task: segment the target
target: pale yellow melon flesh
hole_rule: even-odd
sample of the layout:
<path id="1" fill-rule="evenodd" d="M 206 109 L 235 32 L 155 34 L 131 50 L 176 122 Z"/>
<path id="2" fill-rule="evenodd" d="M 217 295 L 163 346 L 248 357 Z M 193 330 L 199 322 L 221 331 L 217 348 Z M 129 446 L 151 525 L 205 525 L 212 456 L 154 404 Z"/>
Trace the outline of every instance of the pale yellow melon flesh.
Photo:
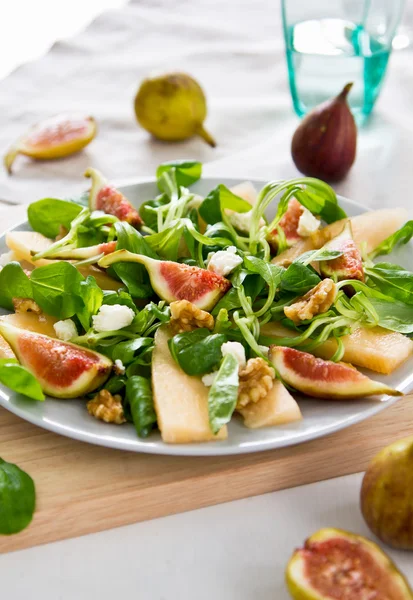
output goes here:
<path id="1" fill-rule="evenodd" d="M 252 403 L 243 409 L 239 411 L 244 419 L 244 425 L 249 428 L 254 429 L 291 423 L 302 419 L 302 415 L 299 406 L 293 397 L 285 387 L 279 380 L 275 380 L 273 387 L 266 397 L 260 400 L 256 403 Z"/>
<path id="2" fill-rule="evenodd" d="M 53 325 L 58 319 L 43 314 L 39 315 L 32 312 L 28 312 L 26 313 L 14 313 L 0 317 L 0 319 L 9 323 L 19 328 L 47 335 L 51 337 L 56 337 L 55 331 Z M 15 354 L 9 345 L 1 335 L 0 337 L 0 358 L 15 358 Z"/>
<path id="3" fill-rule="evenodd" d="M 400 366 L 413 352 L 413 342 L 405 336 L 399 333 L 386 330 L 380 327 L 368 328 L 361 327 L 355 330 L 350 334 L 341 338 L 345 349 L 342 360 L 346 362 L 384 374 L 390 374 Z M 277 337 L 295 337 L 298 333 L 275 322 L 271 322 L 263 326 L 261 330 L 262 335 Z M 315 355 L 327 360 L 331 357 L 337 348 L 337 342 L 333 339 L 329 339 L 311 352 Z"/>
<path id="4" fill-rule="evenodd" d="M 46 259 L 33 260 L 32 252 L 41 252 L 46 249 L 52 244 L 52 240 L 36 232 L 24 231 L 11 231 L 6 234 L 6 243 L 10 250 L 14 251 L 17 260 L 21 261 L 25 261 L 36 267 L 38 267 L 56 262 L 54 260 Z M 80 266 L 78 270 L 85 277 L 92 275 L 101 289 L 117 291 L 121 287 L 123 287 L 123 283 L 116 280 L 94 265 L 88 265 L 84 266 Z"/>
<path id="5" fill-rule="evenodd" d="M 408 217 L 407 212 L 401 208 L 395 209 L 385 209 L 363 213 L 350 219 L 352 227 L 353 237 L 359 249 L 365 248 L 365 251 L 368 253 L 375 249 L 379 244 L 396 231 L 405 223 Z M 320 248 L 326 243 L 338 235 L 343 229 L 347 219 L 343 219 L 325 227 L 313 236 L 299 241 L 296 245 L 277 256 L 271 261 L 277 264 L 289 264 L 303 253 L 309 250 Z"/>
<path id="6" fill-rule="evenodd" d="M 187 375 L 174 360 L 168 348 L 169 330 L 163 326 L 156 332 L 152 364 L 152 379 L 155 409 L 157 414 L 158 424 L 163 441 L 167 443 L 180 443 L 203 442 L 227 439 L 227 427 L 223 427 L 215 437 L 210 428 L 208 414 L 208 388 L 203 384 L 200 378 Z"/>

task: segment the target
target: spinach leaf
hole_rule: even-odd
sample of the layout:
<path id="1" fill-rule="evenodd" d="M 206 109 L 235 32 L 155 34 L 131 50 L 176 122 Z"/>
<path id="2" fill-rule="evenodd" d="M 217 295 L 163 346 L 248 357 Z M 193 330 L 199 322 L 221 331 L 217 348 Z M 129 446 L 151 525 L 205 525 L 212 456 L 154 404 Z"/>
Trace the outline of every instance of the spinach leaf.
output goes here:
<path id="1" fill-rule="evenodd" d="M 55 238 L 59 233 L 61 225 L 69 230 L 72 220 L 80 213 L 81 209 L 79 205 L 72 202 L 53 198 L 44 198 L 29 205 L 27 213 L 29 223 L 33 230 L 40 233 L 49 238 Z"/>
<path id="2" fill-rule="evenodd" d="M 184 222 L 178 223 L 157 233 L 150 235 L 145 238 L 148 245 L 157 256 L 167 260 L 177 261 L 179 248 L 185 228 Z"/>
<path id="3" fill-rule="evenodd" d="M 251 211 L 251 205 L 245 200 L 234 194 L 224 185 L 220 184 L 208 194 L 202 203 L 199 209 L 199 213 L 206 223 L 213 224 L 223 220 L 223 213 L 225 209 L 230 209 L 240 213 L 248 212 Z"/>
<path id="4" fill-rule="evenodd" d="M 153 293 L 148 274 L 144 266 L 136 263 L 121 263 L 113 264 L 113 269 L 118 277 L 127 287 L 131 295 L 136 298 L 145 298 L 150 297 Z M 159 258 L 148 244 L 143 236 L 129 224 L 125 222 L 120 221 L 114 224 L 117 237 L 117 243 L 116 250 L 124 249 L 136 254 L 142 254 L 154 258 Z"/>
<path id="5" fill-rule="evenodd" d="M 215 435 L 224 425 L 229 422 L 235 409 L 237 401 L 239 382 L 238 372 L 239 368 L 238 362 L 233 355 L 229 354 L 223 358 L 220 368 L 213 384 L 210 389 L 208 399 L 208 408 L 210 428 Z"/>
<path id="6" fill-rule="evenodd" d="M 343 252 L 335 250 L 330 250 L 322 248 L 318 250 L 311 250 L 304 253 L 297 258 L 294 262 L 297 263 L 301 263 L 307 266 L 312 262 L 326 261 L 333 260 L 343 255 Z"/>
<path id="7" fill-rule="evenodd" d="M 31 522 L 35 508 L 36 496 L 34 482 L 30 476 L 16 465 L 7 462 L 0 458 L 0 534 L 7 535 L 18 533 L 27 527 Z"/>
<path id="8" fill-rule="evenodd" d="M 224 334 L 213 334 L 207 329 L 201 328 L 190 332 L 178 334 L 168 340 L 169 349 L 173 357 L 185 373 L 189 375 L 201 375 L 211 372 L 215 366 L 219 363 L 222 357 L 221 346 L 227 339 Z"/>
<path id="9" fill-rule="evenodd" d="M 126 386 L 127 378 L 123 375 L 114 375 L 105 384 L 104 388 L 112 394 L 117 394 L 123 390 Z M 91 395 L 93 396 L 97 393 L 95 392 Z"/>
<path id="10" fill-rule="evenodd" d="M 266 261 L 255 256 L 244 256 L 244 266 L 251 272 L 260 275 L 269 286 L 273 286 L 278 287 L 280 283 L 282 275 L 284 274 L 285 270 L 284 268 Z"/>
<path id="11" fill-rule="evenodd" d="M 148 337 L 140 337 L 138 338 L 124 341 L 117 344 L 116 345 L 112 353 L 112 360 L 120 359 L 124 365 L 131 363 L 135 357 L 135 354 L 141 350 L 149 346 L 153 346 L 154 342 L 152 338 Z"/>
<path id="12" fill-rule="evenodd" d="M 154 407 L 152 391 L 150 386 L 149 379 L 136 375 L 129 378 L 126 384 L 126 401 L 129 405 L 132 418 L 138 436 L 144 438 L 148 436 L 156 423 L 157 419 Z"/>
<path id="13" fill-rule="evenodd" d="M 20 364 L 14 359 L 0 359 L 0 382 L 12 390 L 16 392 L 38 401 L 44 401 L 45 397 L 39 383 L 32 373 Z"/>
<path id="14" fill-rule="evenodd" d="M 377 256 L 388 254 L 392 252 L 396 248 L 409 242 L 413 235 L 413 220 L 410 220 L 403 225 L 400 229 L 386 239 L 370 253 L 369 258 L 373 259 Z"/>
<path id="15" fill-rule="evenodd" d="M 307 184 L 305 190 L 295 192 L 295 196 L 299 202 L 314 214 L 319 215 L 327 224 L 347 217 L 345 211 L 338 205 L 337 198 L 332 188 L 326 186 L 323 182 L 320 186 L 321 196 L 317 191 L 315 186 L 319 184 L 316 180 L 308 178 L 308 180 L 312 182 L 311 184 Z"/>
<path id="16" fill-rule="evenodd" d="M 365 268 L 365 272 L 379 290 L 384 294 L 408 304 L 413 304 L 413 273 L 406 270 L 402 267 L 391 263 L 379 263 L 371 267 Z"/>
<path id="17" fill-rule="evenodd" d="M 91 317 L 97 313 L 102 304 L 103 298 L 103 292 L 96 282 L 95 278 L 89 275 L 86 280 L 80 282 L 80 296 L 83 301 L 83 305 L 80 310 L 77 311 L 77 315 L 83 328 L 87 331 L 91 324 Z"/>
<path id="18" fill-rule="evenodd" d="M 248 275 L 246 270 L 242 269 L 242 275 L 237 277 L 238 281 L 233 282 L 233 286 L 214 307 L 212 313 L 215 317 L 221 309 L 225 309 L 229 311 L 237 309 L 241 307 L 237 286 L 243 284 L 245 295 L 251 298 L 253 303 L 265 285 L 265 283 L 260 275 L 252 274 Z"/>
<path id="19" fill-rule="evenodd" d="M 33 298 L 32 285 L 29 278 L 24 272 L 21 266 L 18 262 L 12 262 L 4 266 L 4 267 L 0 272 L 0 307 L 10 310 L 13 310 L 13 298 Z"/>
<path id="20" fill-rule="evenodd" d="M 413 307 L 402 302 L 389 299 L 388 301 L 381 298 L 371 297 L 370 296 L 369 301 L 379 317 L 378 324 L 384 328 L 405 334 L 409 334 L 413 333 Z"/>
<path id="21" fill-rule="evenodd" d="M 300 295 L 305 293 L 320 282 L 320 278 L 316 272 L 313 269 L 298 262 L 294 262 L 286 269 L 281 278 L 281 288 L 286 291 L 293 292 Z"/>
<path id="22" fill-rule="evenodd" d="M 166 194 L 163 194 L 156 197 L 155 199 L 146 201 L 142 204 L 139 209 L 139 213 L 144 222 L 146 226 L 156 231 L 158 230 L 157 217 L 157 211 L 156 209 L 160 207 L 170 203 L 170 200 Z"/>
<path id="23" fill-rule="evenodd" d="M 170 171 L 171 169 L 175 169 L 176 182 L 178 186 L 188 187 L 200 179 L 202 174 L 202 163 L 195 161 L 182 160 L 178 161 L 172 161 L 163 163 L 157 167 L 156 178 L 159 180 L 164 173 Z"/>
<path id="24" fill-rule="evenodd" d="M 60 319 L 66 319 L 81 311 L 84 306 L 80 291 L 80 284 L 84 279 L 77 269 L 70 262 L 60 261 L 55 263 L 36 268 L 32 273 L 30 280 L 32 284 L 33 293 L 33 297 L 45 313 Z"/>
<path id="25" fill-rule="evenodd" d="M 132 309 L 136 314 L 137 308 L 130 294 L 122 290 L 118 291 L 110 291 L 108 290 L 103 292 L 102 304 L 111 305 L 119 304 L 127 306 Z"/>

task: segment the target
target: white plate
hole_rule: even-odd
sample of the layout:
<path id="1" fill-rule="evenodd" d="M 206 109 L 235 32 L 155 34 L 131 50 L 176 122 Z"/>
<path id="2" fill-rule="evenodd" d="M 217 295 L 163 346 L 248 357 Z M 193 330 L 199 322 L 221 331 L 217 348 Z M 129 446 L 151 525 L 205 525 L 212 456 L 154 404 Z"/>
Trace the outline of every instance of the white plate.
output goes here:
<path id="1" fill-rule="evenodd" d="M 250 430 L 243 426 L 242 421 L 236 417 L 229 425 L 229 433 L 227 441 L 181 445 L 168 445 L 162 442 L 159 433 L 153 433 L 146 441 L 137 437 L 133 426 L 129 424 L 121 426 L 105 424 L 89 416 L 86 410 L 84 401 L 48 399 L 44 402 L 31 401 L 0 384 L 0 405 L 24 419 L 34 424 L 59 434 L 83 441 L 104 446 L 137 452 L 161 454 L 194 456 L 223 455 L 254 452 L 278 448 L 300 443 L 324 436 L 366 419 L 394 403 L 397 399 L 386 397 L 376 400 L 328 401 L 299 398 L 299 402 L 303 415 L 303 420 L 293 424 L 256 430 Z M 371 375 L 377 380 L 381 380 L 407 393 L 413 386 L 413 358 L 407 361 L 396 373 L 390 376 Z M 156 195 L 157 191 L 154 180 L 125 185 L 120 188 L 136 207 Z M 215 178 L 205 178 L 191 188 L 204 196 L 220 182 L 230 187 L 241 181 L 237 179 Z M 349 215 L 353 216 L 366 211 L 362 206 L 340 197 L 340 203 Z M 397 254 L 397 261 L 413 271 L 413 262 L 406 248 Z M 0 239 L 0 253 L 7 251 L 4 234 Z M 253 182 L 259 190 L 266 182 L 257 180 Z M 24 223 L 14 229 L 21 230 L 29 229 L 28 224 Z"/>

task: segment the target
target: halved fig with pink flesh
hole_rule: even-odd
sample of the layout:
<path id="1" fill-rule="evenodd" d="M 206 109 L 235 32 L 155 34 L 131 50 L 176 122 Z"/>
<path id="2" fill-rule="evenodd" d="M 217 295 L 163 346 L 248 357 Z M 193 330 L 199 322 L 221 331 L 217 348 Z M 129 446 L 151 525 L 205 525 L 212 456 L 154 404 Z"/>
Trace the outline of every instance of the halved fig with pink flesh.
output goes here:
<path id="1" fill-rule="evenodd" d="M 289 201 L 287 210 L 279 222 L 279 227 L 283 230 L 286 240 L 287 248 L 289 248 L 296 244 L 301 238 L 297 231 L 299 224 L 299 220 L 304 210 L 302 205 L 294 197 Z M 279 234 L 276 227 L 276 229 L 269 233 L 267 239 L 270 244 L 275 251 L 278 249 L 279 243 Z"/>
<path id="2" fill-rule="evenodd" d="M 398 391 L 380 382 L 374 381 L 361 373 L 351 365 L 344 363 L 337 363 L 315 357 L 311 354 L 300 351 L 294 348 L 278 346 L 270 346 L 269 357 L 282 380 L 300 392 L 313 397 L 330 399 L 357 398 L 380 394 L 403 395 Z"/>
<path id="3" fill-rule="evenodd" d="M 156 260 L 146 256 L 132 253 L 125 250 L 120 250 L 102 258 L 98 264 L 103 268 L 119 262 L 135 262 L 143 264 L 147 270 L 154 290 L 158 296 L 169 303 L 178 300 L 187 300 L 204 310 L 211 310 L 222 296 L 227 292 L 232 285 L 227 279 L 210 271 L 195 266 L 191 266 L 170 261 Z"/>
<path id="4" fill-rule="evenodd" d="M 53 259 L 62 259 L 85 260 L 115 252 L 117 241 L 112 241 L 92 246 L 77 248 L 70 248 L 68 249 L 63 247 L 55 252 L 52 256 Z"/>
<path id="5" fill-rule="evenodd" d="M 84 174 L 92 179 L 92 185 L 89 197 L 89 206 L 90 210 L 100 210 L 107 214 L 115 216 L 120 220 L 127 222 L 136 228 L 139 228 L 143 222 L 137 211 L 126 197 L 114 186 L 108 182 L 98 170 L 89 167 Z"/>
<path id="6" fill-rule="evenodd" d="M 339 281 L 347 279 L 352 279 L 364 281 L 364 273 L 361 254 L 354 241 L 350 221 L 348 221 L 340 234 L 329 242 L 323 247 L 327 250 L 334 250 L 342 252 L 342 255 L 332 260 L 319 262 L 319 266 L 322 276 L 327 277 L 331 277 Z"/>
<path id="7" fill-rule="evenodd" d="M 112 367 L 112 360 L 98 353 L 69 342 L 65 342 L 40 334 L 18 328 L 0 319 L 0 333 L 11 347 L 20 363 L 25 367 L 36 377 L 45 393 L 58 398 L 75 398 L 86 394 L 101 386 L 109 377 Z"/>
<path id="8" fill-rule="evenodd" d="M 19 153 L 35 159 L 55 159 L 64 157 L 80 151 L 93 140 L 97 132 L 96 122 L 92 117 L 75 114 L 60 114 L 42 121 L 33 127 L 13 145 L 4 157 L 4 164 L 10 175 L 14 161 Z"/>
<path id="9" fill-rule="evenodd" d="M 296 550 L 289 561 L 286 570 L 286 583 L 291 596 L 296 600 L 413 600 L 413 592 L 406 579 L 387 555 L 383 552 L 379 546 L 364 537 L 333 528 L 323 528 L 306 540 L 304 547 Z"/>

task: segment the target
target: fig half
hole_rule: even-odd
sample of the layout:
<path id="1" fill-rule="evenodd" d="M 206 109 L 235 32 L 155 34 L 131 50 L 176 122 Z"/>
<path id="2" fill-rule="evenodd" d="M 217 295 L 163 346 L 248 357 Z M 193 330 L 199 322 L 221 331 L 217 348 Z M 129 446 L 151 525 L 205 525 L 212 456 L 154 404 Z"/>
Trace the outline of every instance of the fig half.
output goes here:
<path id="1" fill-rule="evenodd" d="M 361 491 L 361 510 L 367 524 L 373 533 L 384 542 L 393 547 L 408 550 L 413 550 L 413 436 L 398 441 L 386 447 L 373 458 L 364 476 Z"/>
<path id="2" fill-rule="evenodd" d="M 106 213 L 117 217 L 119 220 L 127 222 L 138 229 L 142 224 L 142 220 L 137 211 L 126 197 L 103 177 L 103 175 L 97 170 L 92 168 L 88 168 L 84 175 L 92 179 L 92 185 L 89 196 L 89 206 L 90 210 L 100 210 Z"/>
<path id="3" fill-rule="evenodd" d="M 99 266 L 106 268 L 115 263 L 122 262 L 136 262 L 144 265 L 147 270 L 154 290 L 160 298 L 169 303 L 179 300 L 188 300 L 201 309 L 208 311 L 212 309 L 218 301 L 231 287 L 231 283 L 225 278 L 211 271 L 194 266 L 168 261 L 156 260 L 146 256 L 129 252 L 125 250 L 119 250 L 102 258 L 99 262 Z"/>
<path id="4" fill-rule="evenodd" d="M 298 233 L 299 220 L 303 212 L 303 206 L 295 198 L 291 198 L 289 201 L 287 210 L 279 221 L 279 226 L 283 231 L 287 247 L 288 249 L 295 244 L 301 239 L 302 239 Z M 279 243 L 279 235 L 277 227 L 276 229 L 270 232 L 267 239 L 275 251 L 278 249 Z"/>
<path id="5" fill-rule="evenodd" d="M 330 399 L 359 398 L 379 394 L 402 395 L 402 393 L 380 382 L 374 381 L 362 374 L 350 365 L 343 363 L 337 363 L 315 357 L 311 354 L 300 351 L 294 348 L 278 346 L 270 346 L 269 358 L 282 379 L 300 392 L 313 397 Z"/>
<path id="6" fill-rule="evenodd" d="M 66 157 L 81 150 L 91 142 L 96 135 L 97 131 L 96 121 L 90 116 L 85 116 L 74 114 L 60 114 L 45 120 L 35 125 L 10 148 L 4 158 L 4 164 L 9 174 L 11 174 L 14 161 L 18 154 L 23 154 L 34 159 L 54 159 Z"/>
<path id="7" fill-rule="evenodd" d="M 101 386 L 108 378 L 112 368 L 112 360 L 98 353 L 71 343 L 58 340 L 45 335 L 18 328 L 0 319 L 0 333 L 9 344 L 21 364 L 25 367 L 36 377 L 45 393 L 58 398 L 75 398 L 86 394 Z"/>
<path id="8" fill-rule="evenodd" d="M 352 231 L 351 222 L 347 221 L 341 233 L 335 237 L 324 246 L 326 250 L 338 251 L 344 254 L 332 260 L 319 262 L 319 266 L 322 276 L 327 277 L 331 277 L 338 281 L 349 279 L 364 281 L 364 273 L 361 253 L 354 240 Z"/>
<path id="9" fill-rule="evenodd" d="M 386 554 L 374 543 L 364 537 L 333 528 L 326 528 L 318 531 L 305 542 L 304 547 L 295 551 L 287 566 L 286 581 L 289 592 L 295 600 L 413 600 L 413 593 L 406 579 Z"/>

